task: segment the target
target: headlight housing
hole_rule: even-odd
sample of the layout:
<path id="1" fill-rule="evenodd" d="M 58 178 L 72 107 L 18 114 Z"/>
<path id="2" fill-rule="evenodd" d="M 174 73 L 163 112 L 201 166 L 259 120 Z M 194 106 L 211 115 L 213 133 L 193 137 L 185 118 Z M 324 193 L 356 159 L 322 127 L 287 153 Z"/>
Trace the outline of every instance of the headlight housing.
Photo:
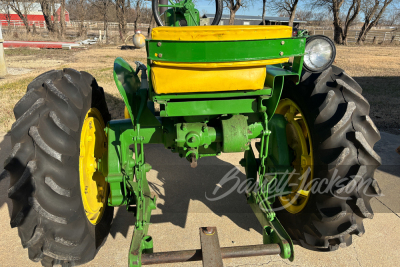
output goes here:
<path id="1" fill-rule="evenodd" d="M 330 67 L 334 61 L 336 54 L 336 49 L 333 41 L 329 38 L 323 35 L 315 35 L 307 38 L 306 43 L 304 61 L 303 67 L 309 72 L 315 73 L 319 73 Z"/>

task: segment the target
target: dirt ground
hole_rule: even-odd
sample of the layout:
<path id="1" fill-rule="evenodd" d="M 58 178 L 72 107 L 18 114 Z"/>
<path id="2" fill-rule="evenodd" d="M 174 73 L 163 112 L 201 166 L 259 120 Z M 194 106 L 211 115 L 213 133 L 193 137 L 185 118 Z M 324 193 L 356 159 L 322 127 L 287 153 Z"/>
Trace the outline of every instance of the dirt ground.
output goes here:
<path id="1" fill-rule="evenodd" d="M 109 108 L 113 118 L 120 118 L 123 114 L 123 103 L 114 84 L 112 71 L 113 67 L 113 62 L 116 57 L 122 57 L 133 65 L 136 60 L 145 62 L 146 54 L 144 49 L 135 49 L 123 50 L 115 45 L 106 47 L 92 47 L 86 50 L 44 50 L 22 49 L 9 49 L 5 50 L 9 75 L 4 79 L 0 79 L 0 100 L 2 104 L 0 108 L 0 133 L 9 131 L 14 120 L 12 109 L 15 104 L 23 95 L 29 82 L 40 73 L 53 69 L 72 68 L 90 73 L 97 79 L 99 84 L 104 87 Z M 400 47 L 396 46 L 337 46 L 336 65 L 345 70 L 359 83 L 364 90 L 364 94 L 371 106 L 371 117 L 380 130 L 400 135 L 400 109 L 396 108 L 400 97 Z"/>

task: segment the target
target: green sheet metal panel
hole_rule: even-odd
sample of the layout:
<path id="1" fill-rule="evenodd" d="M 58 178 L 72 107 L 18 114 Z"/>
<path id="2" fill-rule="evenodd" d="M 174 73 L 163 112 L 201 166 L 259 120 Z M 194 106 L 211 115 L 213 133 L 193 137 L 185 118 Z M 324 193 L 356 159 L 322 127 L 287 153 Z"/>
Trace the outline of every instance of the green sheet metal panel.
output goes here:
<path id="1" fill-rule="evenodd" d="M 161 61 L 182 62 L 222 62 L 245 61 L 270 59 L 291 57 L 304 55 L 306 38 L 289 38 L 287 39 L 250 40 L 242 41 L 172 41 L 146 40 L 148 47 L 148 59 Z"/>

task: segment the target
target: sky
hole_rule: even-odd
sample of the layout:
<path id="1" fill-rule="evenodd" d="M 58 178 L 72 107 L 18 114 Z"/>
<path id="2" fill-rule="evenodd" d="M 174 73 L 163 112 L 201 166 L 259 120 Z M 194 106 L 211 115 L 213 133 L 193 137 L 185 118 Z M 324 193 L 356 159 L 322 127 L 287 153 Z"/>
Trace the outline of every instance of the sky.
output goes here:
<path id="1" fill-rule="evenodd" d="M 236 13 L 238 15 L 244 15 L 261 16 L 262 12 L 262 0 L 253 0 L 253 4 L 252 4 L 248 6 L 250 7 L 246 8 L 241 7 Z M 199 10 L 201 15 L 203 15 L 205 10 L 207 12 L 205 13 L 210 13 L 215 14 L 215 3 L 214 1 L 206 0 L 198 0 L 193 2 L 195 2 L 195 7 Z M 277 16 L 277 13 L 269 11 L 268 12 L 268 8 L 267 8 L 266 12 L 266 16 Z M 223 13 L 224 14 L 229 14 L 229 10 L 224 8 Z M 299 2 L 298 9 L 302 9 L 303 5 L 304 4 L 300 3 Z M 151 2 L 146 1 L 146 3 L 150 8 L 151 6 Z M 245 1 L 247 0 L 242 0 Z M 268 6 L 268 2 L 267 5 Z"/>
<path id="2" fill-rule="evenodd" d="M 249 5 L 249 7 L 244 9 L 242 6 L 236 13 L 238 15 L 248 15 L 261 16 L 262 12 L 262 0 L 254 0 L 252 5 Z M 204 0 L 198 0 L 196 4 L 196 8 L 200 11 L 201 14 L 205 13 L 202 11 L 204 10 L 208 11 L 206 12 L 215 14 L 215 3 L 214 1 Z M 229 14 L 229 10 L 224 8 L 223 13 L 224 14 Z M 269 13 L 271 14 L 266 14 L 269 15 L 277 15 L 274 13 Z"/>

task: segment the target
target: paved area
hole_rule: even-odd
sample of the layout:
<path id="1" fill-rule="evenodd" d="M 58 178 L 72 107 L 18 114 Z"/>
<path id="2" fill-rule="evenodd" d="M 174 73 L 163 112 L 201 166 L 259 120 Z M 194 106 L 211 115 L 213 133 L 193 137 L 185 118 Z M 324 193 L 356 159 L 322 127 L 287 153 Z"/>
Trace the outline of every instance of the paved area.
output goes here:
<path id="1" fill-rule="evenodd" d="M 149 176 L 152 189 L 158 196 L 157 204 L 158 208 L 153 214 L 149 233 L 154 238 L 154 252 L 200 248 L 198 228 L 204 226 L 217 226 L 221 246 L 236 246 L 258 244 L 262 243 L 261 228 L 242 194 L 235 192 L 220 201 L 206 200 L 214 197 L 213 193 L 222 177 L 236 166 L 242 155 L 238 154 L 225 154 L 219 157 L 200 159 L 197 169 L 191 169 L 187 161 L 157 145 L 146 146 L 146 160 L 154 167 Z M 295 246 L 295 262 L 281 260 L 279 256 L 266 256 L 223 260 L 226 266 L 285 266 L 289 265 L 306 266 L 392 266 L 400 260 L 400 255 L 397 250 L 400 246 L 400 204 L 399 200 L 400 184 L 400 155 L 394 151 L 400 144 L 400 136 L 381 132 L 382 138 L 375 148 L 382 158 L 383 166 L 374 174 L 385 196 L 371 201 L 375 213 L 374 220 L 364 220 L 366 234 L 362 237 L 354 237 L 352 246 L 332 253 L 317 253 Z M 84 266 L 127 266 L 127 256 L 133 230 L 134 218 L 122 208 L 115 210 L 115 218 L 109 237 L 94 260 Z M 9 225 L 9 213 L 12 205 L 6 196 L 9 181 L 3 179 L 0 183 L 0 224 L 2 228 L 0 242 L 0 266 L 41 266 L 28 260 L 27 252 L 21 245 L 17 229 L 11 229 Z M 9 136 L 0 136 L 0 169 L 11 148 Z M 167 267 L 178 266 L 202 266 L 200 261 L 182 264 L 166 264 Z M 233 180 L 221 189 L 228 191 L 235 185 Z M 236 175 L 243 181 L 244 175 L 240 172 Z"/>

